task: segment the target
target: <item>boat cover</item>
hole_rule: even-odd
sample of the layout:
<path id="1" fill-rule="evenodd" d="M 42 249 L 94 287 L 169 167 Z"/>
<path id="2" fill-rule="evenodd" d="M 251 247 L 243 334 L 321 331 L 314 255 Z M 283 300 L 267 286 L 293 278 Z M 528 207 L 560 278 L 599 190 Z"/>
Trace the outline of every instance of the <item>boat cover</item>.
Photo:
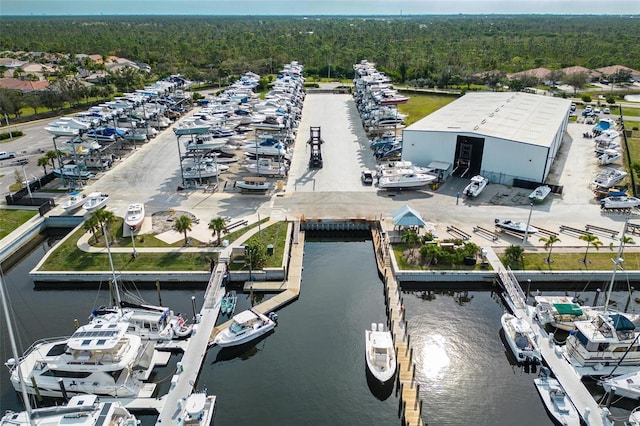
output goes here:
<path id="1" fill-rule="evenodd" d="M 635 324 L 629 319 L 625 316 L 618 314 L 611 314 L 610 317 L 615 327 L 616 331 L 631 331 L 635 330 Z"/>
<path id="2" fill-rule="evenodd" d="M 563 304 L 565 303 L 557 303 L 559 304 L 554 304 L 554 307 L 558 313 L 558 314 L 563 315 L 572 315 L 579 316 L 583 314 L 583 312 L 579 306 L 575 304 L 571 303 Z"/>

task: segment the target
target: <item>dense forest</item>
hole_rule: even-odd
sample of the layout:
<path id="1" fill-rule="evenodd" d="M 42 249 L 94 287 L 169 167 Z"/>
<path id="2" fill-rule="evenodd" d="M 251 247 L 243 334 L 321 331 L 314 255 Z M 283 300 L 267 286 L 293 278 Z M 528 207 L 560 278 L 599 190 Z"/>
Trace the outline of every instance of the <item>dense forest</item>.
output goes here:
<path id="1" fill-rule="evenodd" d="M 550 15 L 518 16 L 489 15 L 480 16 L 312 17 L 204 17 L 116 16 L 108 17 L 1 17 L 0 22 L 0 50 L 114 55 L 148 63 L 158 76 L 179 72 L 191 77 L 209 80 L 250 70 L 259 73 L 275 72 L 282 64 L 297 60 L 305 65 L 307 74 L 336 77 L 351 77 L 353 64 L 365 59 L 376 63 L 379 68 L 398 80 L 429 78 L 445 73 L 465 76 L 497 69 L 508 73 L 539 67 L 553 69 L 581 65 L 591 69 L 617 64 L 640 70 L 640 20 L 633 16 L 554 16 Z"/>

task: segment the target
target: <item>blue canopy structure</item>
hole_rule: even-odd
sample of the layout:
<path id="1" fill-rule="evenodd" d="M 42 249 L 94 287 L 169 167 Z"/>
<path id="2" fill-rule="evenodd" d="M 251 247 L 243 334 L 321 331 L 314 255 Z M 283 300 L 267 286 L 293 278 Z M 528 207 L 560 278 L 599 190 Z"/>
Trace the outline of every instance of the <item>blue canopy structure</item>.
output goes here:
<path id="1" fill-rule="evenodd" d="M 393 222 L 395 227 L 424 227 L 426 223 L 425 222 L 417 211 L 413 209 L 408 205 L 404 205 L 404 206 L 397 210 L 392 213 Z"/>

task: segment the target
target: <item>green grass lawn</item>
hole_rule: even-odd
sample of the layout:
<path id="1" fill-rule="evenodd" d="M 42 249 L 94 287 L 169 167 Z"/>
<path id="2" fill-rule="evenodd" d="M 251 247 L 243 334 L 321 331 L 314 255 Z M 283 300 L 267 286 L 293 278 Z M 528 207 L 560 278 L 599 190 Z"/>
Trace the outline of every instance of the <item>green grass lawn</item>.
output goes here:
<path id="1" fill-rule="evenodd" d="M 38 211 L 32 210 L 17 210 L 1 209 L 0 218 L 0 239 L 4 238 L 7 235 L 12 232 L 20 226 L 25 223 L 30 219 L 38 214 Z"/>
<path id="2" fill-rule="evenodd" d="M 475 265 L 455 264 L 444 264 L 425 266 L 427 265 L 418 265 L 407 261 L 403 254 L 404 250 L 409 249 L 408 245 L 404 243 L 398 244 L 391 244 L 393 251 L 397 263 L 400 270 L 433 270 L 437 271 L 454 270 L 467 271 L 482 270 L 483 268 L 479 261 Z M 419 248 L 415 248 L 415 257 L 419 257 Z M 488 270 L 492 269 L 489 265 Z"/>
<path id="3" fill-rule="evenodd" d="M 456 100 L 460 96 L 456 95 L 438 94 L 422 94 L 411 92 L 409 101 L 407 103 L 399 105 L 399 111 L 404 114 L 409 114 L 404 123 L 408 126 L 424 117 Z"/>
<path id="4" fill-rule="evenodd" d="M 265 247 L 272 243 L 274 250 L 274 254 L 267 257 L 267 261 L 264 267 L 271 268 L 276 268 L 282 266 L 284 254 L 288 224 L 289 223 L 281 221 L 260 230 L 261 231 L 250 238 L 246 243 L 251 244 L 258 242 L 264 245 Z M 249 266 L 248 264 L 238 263 L 231 263 L 230 269 L 239 271 L 242 270 L 248 270 Z"/>
<path id="5" fill-rule="evenodd" d="M 546 262 L 547 257 L 547 253 L 524 253 L 524 264 L 510 265 L 512 269 L 539 271 L 590 271 L 598 270 L 611 271 L 613 267 L 612 259 L 616 257 L 617 253 L 617 246 L 612 249 L 608 247 L 602 247 L 598 250 L 590 247 L 587 257 L 587 264 L 583 263 L 585 252 L 569 253 L 551 253 L 551 264 Z M 640 269 L 640 253 L 633 252 L 623 253 L 624 264 L 623 268 L 630 270 L 636 270 Z M 506 264 L 504 256 L 500 256 L 501 261 Z"/>

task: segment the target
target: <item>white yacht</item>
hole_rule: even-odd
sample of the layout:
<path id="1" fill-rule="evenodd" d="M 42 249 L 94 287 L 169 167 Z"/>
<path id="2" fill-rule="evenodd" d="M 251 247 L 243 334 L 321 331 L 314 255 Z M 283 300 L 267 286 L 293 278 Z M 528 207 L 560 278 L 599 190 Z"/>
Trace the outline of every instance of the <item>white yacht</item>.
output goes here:
<path id="1" fill-rule="evenodd" d="M 518 363 L 539 364 L 542 359 L 539 349 L 535 340 L 535 335 L 529 324 L 523 319 L 505 312 L 501 318 L 501 322 L 504 332 L 505 338 L 515 358 Z"/>
<path id="2" fill-rule="evenodd" d="M 608 378 L 599 382 L 606 392 L 610 392 L 615 386 L 615 393 L 616 397 L 623 397 L 634 400 L 640 400 L 640 371 L 636 371 L 631 373 L 630 373 Z"/>
<path id="3" fill-rule="evenodd" d="M 371 330 L 365 330 L 365 338 L 366 360 L 368 369 L 375 378 L 382 384 L 389 382 L 394 377 L 396 370 L 396 358 L 395 349 L 391 333 L 392 332 L 384 330 L 384 324 L 371 323 Z"/>
<path id="4" fill-rule="evenodd" d="M 61 206 L 67 213 L 71 213 L 81 208 L 86 201 L 86 194 L 81 194 L 77 191 L 73 191 L 69 196 L 68 200 L 64 202 Z"/>
<path id="5" fill-rule="evenodd" d="M 86 202 L 83 204 L 83 208 L 89 212 L 93 212 L 97 210 L 106 206 L 110 199 L 109 195 L 98 192 L 94 192 L 88 195 Z"/>
<path id="6" fill-rule="evenodd" d="M 251 309 L 250 309 L 233 316 L 231 325 L 219 332 L 214 339 L 214 344 L 224 347 L 239 345 L 249 342 L 261 336 L 274 329 L 276 325 L 274 319 Z"/>
<path id="7" fill-rule="evenodd" d="M 126 214 L 124 220 L 124 224 L 133 232 L 137 231 L 141 227 L 143 222 L 145 218 L 145 208 L 143 203 L 133 203 L 128 205 Z"/>
<path id="8" fill-rule="evenodd" d="M 594 185 L 604 188 L 610 188 L 614 186 L 623 180 L 627 175 L 626 171 L 619 170 L 611 168 L 609 168 L 598 174 L 597 175 L 593 182 Z"/>
<path id="9" fill-rule="evenodd" d="M 11 381 L 16 391 L 20 391 L 22 387 L 20 375 L 25 383 L 27 393 L 58 398 L 64 397 L 63 387 L 68 395 L 87 394 L 115 397 L 138 397 L 145 386 L 136 377 L 135 370 L 139 368 L 139 364 L 147 355 L 147 346 L 142 343 L 140 337 L 127 332 L 128 323 L 92 323 L 79 327 L 71 337 L 40 340 L 34 343 L 19 360 L 12 358 L 5 365 L 9 368 Z"/>
<path id="10" fill-rule="evenodd" d="M 436 176 L 429 174 L 408 173 L 410 174 L 387 176 L 381 177 L 378 183 L 378 189 L 392 189 L 415 188 L 426 186 L 436 180 Z"/>
<path id="11" fill-rule="evenodd" d="M 255 174 L 259 176 L 285 176 L 286 172 L 286 167 L 284 162 L 273 161 L 269 158 L 261 158 L 255 162 L 251 162 L 245 165 L 245 169 L 251 173 Z"/>
<path id="12" fill-rule="evenodd" d="M 598 156 L 598 164 L 601 165 L 607 165 L 613 163 L 617 160 L 622 156 L 621 152 L 615 149 L 605 149 L 603 153 L 602 154 Z"/>
<path id="13" fill-rule="evenodd" d="M 606 209 L 613 208 L 634 208 L 640 206 L 640 198 L 629 196 L 611 196 L 605 198 L 601 200 L 601 207 Z"/>
<path id="14" fill-rule="evenodd" d="M 140 421 L 118 402 L 100 402 L 96 395 L 79 395 L 71 398 L 66 405 L 38 408 L 19 412 L 7 411 L 0 420 L 0 426 L 62 426 L 66 425 L 81 426 L 101 426 L 105 425 L 130 426 L 137 426 Z"/>
<path id="15" fill-rule="evenodd" d="M 472 176 L 470 183 L 464 188 L 463 194 L 469 197 L 477 197 L 486 187 L 488 183 L 488 179 L 480 175 Z"/>
<path id="16" fill-rule="evenodd" d="M 212 420 L 215 408 L 216 396 L 208 395 L 202 392 L 197 392 L 188 396 L 185 401 L 182 415 L 178 419 L 177 426 L 209 426 Z"/>

